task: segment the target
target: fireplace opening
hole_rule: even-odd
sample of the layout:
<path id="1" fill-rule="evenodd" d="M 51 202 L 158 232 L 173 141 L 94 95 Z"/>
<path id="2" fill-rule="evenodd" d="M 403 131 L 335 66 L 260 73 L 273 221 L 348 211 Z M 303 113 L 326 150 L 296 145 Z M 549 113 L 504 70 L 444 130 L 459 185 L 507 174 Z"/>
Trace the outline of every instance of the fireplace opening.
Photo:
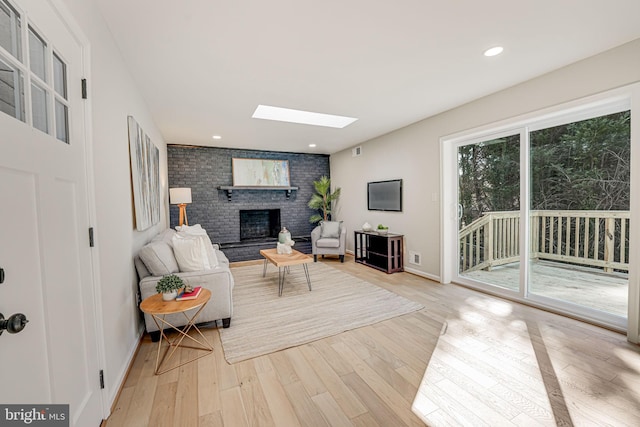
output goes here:
<path id="1" fill-rule="evenodd" d="M 280 230 L 280 209 L 263 209 L 261 210 L 240 210 L 240 241 L 255 240 L 260 240 L 272 238 L 277 238 Z"/>

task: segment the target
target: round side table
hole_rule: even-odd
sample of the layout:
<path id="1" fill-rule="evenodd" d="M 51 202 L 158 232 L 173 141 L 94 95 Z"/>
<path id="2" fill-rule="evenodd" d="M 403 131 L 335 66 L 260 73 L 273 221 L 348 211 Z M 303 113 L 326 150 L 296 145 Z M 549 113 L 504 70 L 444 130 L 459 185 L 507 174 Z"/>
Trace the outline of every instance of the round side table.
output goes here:
<path id="1" fill-rule="evenodd" d="M 213 347 L 195 324 L 197 317 L 209 301 L 212 293 L 207 289 L 203 288 L 196 299 L 183 301 L 162 301 L 162 294 L 155 294 L 145 299 L 139 306 L 142 311 L 151 315 L 161 334 L 158 346 L 156 361 L 155 374 L 159 375 L 184 365 L 205 356 L 213 352 Z M 160 370 L 163 364 L 167 364 L 171 359 L 178 347 L 190 348 L 207 352 L 174 366 Z M 165 319 L 167 314 L 183 313 L 188 323 L 182 328 L 173 325 Z M 165 326 L 179 332 L 179 336 L 171 339 L 165 334 Z M 200 346 L 198 347 L 189 346 L 182 343 L 186 337 Z M 192 328 L 199 334 L 203 341 L 195 337 L 188 334 Z M 163 341 L 166 341 L 168 345 L 161 357 Z M 186 313 L 194 309 L 198 309 L 190 316 Z"/>

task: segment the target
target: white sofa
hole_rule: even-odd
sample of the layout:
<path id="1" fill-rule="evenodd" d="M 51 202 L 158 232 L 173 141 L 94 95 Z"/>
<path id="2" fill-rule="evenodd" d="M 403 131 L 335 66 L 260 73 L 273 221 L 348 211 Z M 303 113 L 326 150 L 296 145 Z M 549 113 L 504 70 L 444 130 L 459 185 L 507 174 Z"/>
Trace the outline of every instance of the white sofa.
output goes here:
<path id="1" fill-rule="evenodd" d="M 134 261 L 139 278 L 139 287 L 142 300 L 157 293 L 156 284 L 164 275 L 175 274 L 194 287 L 201 286 L 211 291 L 212 295 L 210 300 L 197 318 L 197 323 L 199 324 L 221 320 L 224 328 L 229 328 L 233 310 L 233 304 L 232 293 L 234 285 L 234 280 L 229 267 L 229 261 L 217 245 L 211 245 L 210 240 L 206 237 L 210 251 L 208 259 L 210 269 L 203 269 L 199 271 L 180 271 L 180 267 L 174 252 L 174 240 L 177 233 L 172 229 L 167 229 L 157 235 L 139 251 Z M 151 315 L 144 314 L 146 330 L 151 334 L 152 340 L 156 341 L 159 337 L 159 330 Z M 186 322 L 185 316 L 181 313 L 166 316 L 166 320 L 176 326 L 184 326 Z"/>

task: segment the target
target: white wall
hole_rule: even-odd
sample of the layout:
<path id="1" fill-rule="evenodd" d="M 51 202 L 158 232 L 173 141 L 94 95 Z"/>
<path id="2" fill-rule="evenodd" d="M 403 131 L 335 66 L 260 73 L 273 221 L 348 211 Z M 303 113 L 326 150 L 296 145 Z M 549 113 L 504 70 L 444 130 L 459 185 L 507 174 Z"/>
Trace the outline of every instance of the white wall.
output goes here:
<path id="1" fill-rule="evenodd" d="M 632 83 L 640 81 L 640 39 L 529 81 L 363 143 L 361 157 L 352 157 L 351 149 L 331 155 L 331 171 L 332 185 L 343 188 L 337 212 L 338 218 L 344 221 L 349 230 L 348 249 L 353 250 L 353 230 L 360 228 L 365 221 L 373 225 L 383 223 L 390 227 L 390 231 L 404 234 L 406 251 L 416 251 L 422 254 L 422 266 L 405 264 L 408 270 L 436 279 L 440 278 L 440 156 L 439 141 L 441 137 L 538 110 Z M 404 187 L 404 208 L 402 213 L 368 212 L 366 202 L 366 182 L 383 179 L 402 178 Z"/>
<path id="2" fill-rule="evenodd" d="M 166 145 L 147 108 L 112 39 L 111 34 L 94 3 L 86 0 L 63 0 L 90 43 L 90 69 L 87 73 L 90 105 L 92 110 L 92 144 L 96 219 L 95 228 L 99 265 L 96 269 L 101 303 L 103 331 L 102 337 L 105 355 L 104 367 L 108 405 L 112 404 L 137 345 L 143 327 L 136 301 L 137 279 L 133 264 L 133 256 L 154 234 L 166 227 L 168 222 Z M 142 232 L 134 230 L 130 173 L 127 118 L 131 114 L 160 150 L 162 209 L 160 224 Z"/>

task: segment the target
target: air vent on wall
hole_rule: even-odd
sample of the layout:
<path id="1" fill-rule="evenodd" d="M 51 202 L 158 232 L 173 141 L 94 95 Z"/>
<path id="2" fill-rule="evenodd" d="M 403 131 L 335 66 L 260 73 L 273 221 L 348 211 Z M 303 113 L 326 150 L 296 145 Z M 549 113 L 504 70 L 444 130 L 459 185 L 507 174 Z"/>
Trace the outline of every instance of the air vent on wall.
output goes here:
<path id="1" fill-rule="evenodd" d="M 356 157 L 361 155 L 362 151 L 362 147 L 361 146 L 357 146 L 352 149 L 352 157 Z"/>
<path id="2" fill-rule="evenodd" d="M 409 258 L 408 262 L 411 264 L 417 265 L 421 265 L 421 254 L 413 251 L 410 251 L 409 254 Z"/>

